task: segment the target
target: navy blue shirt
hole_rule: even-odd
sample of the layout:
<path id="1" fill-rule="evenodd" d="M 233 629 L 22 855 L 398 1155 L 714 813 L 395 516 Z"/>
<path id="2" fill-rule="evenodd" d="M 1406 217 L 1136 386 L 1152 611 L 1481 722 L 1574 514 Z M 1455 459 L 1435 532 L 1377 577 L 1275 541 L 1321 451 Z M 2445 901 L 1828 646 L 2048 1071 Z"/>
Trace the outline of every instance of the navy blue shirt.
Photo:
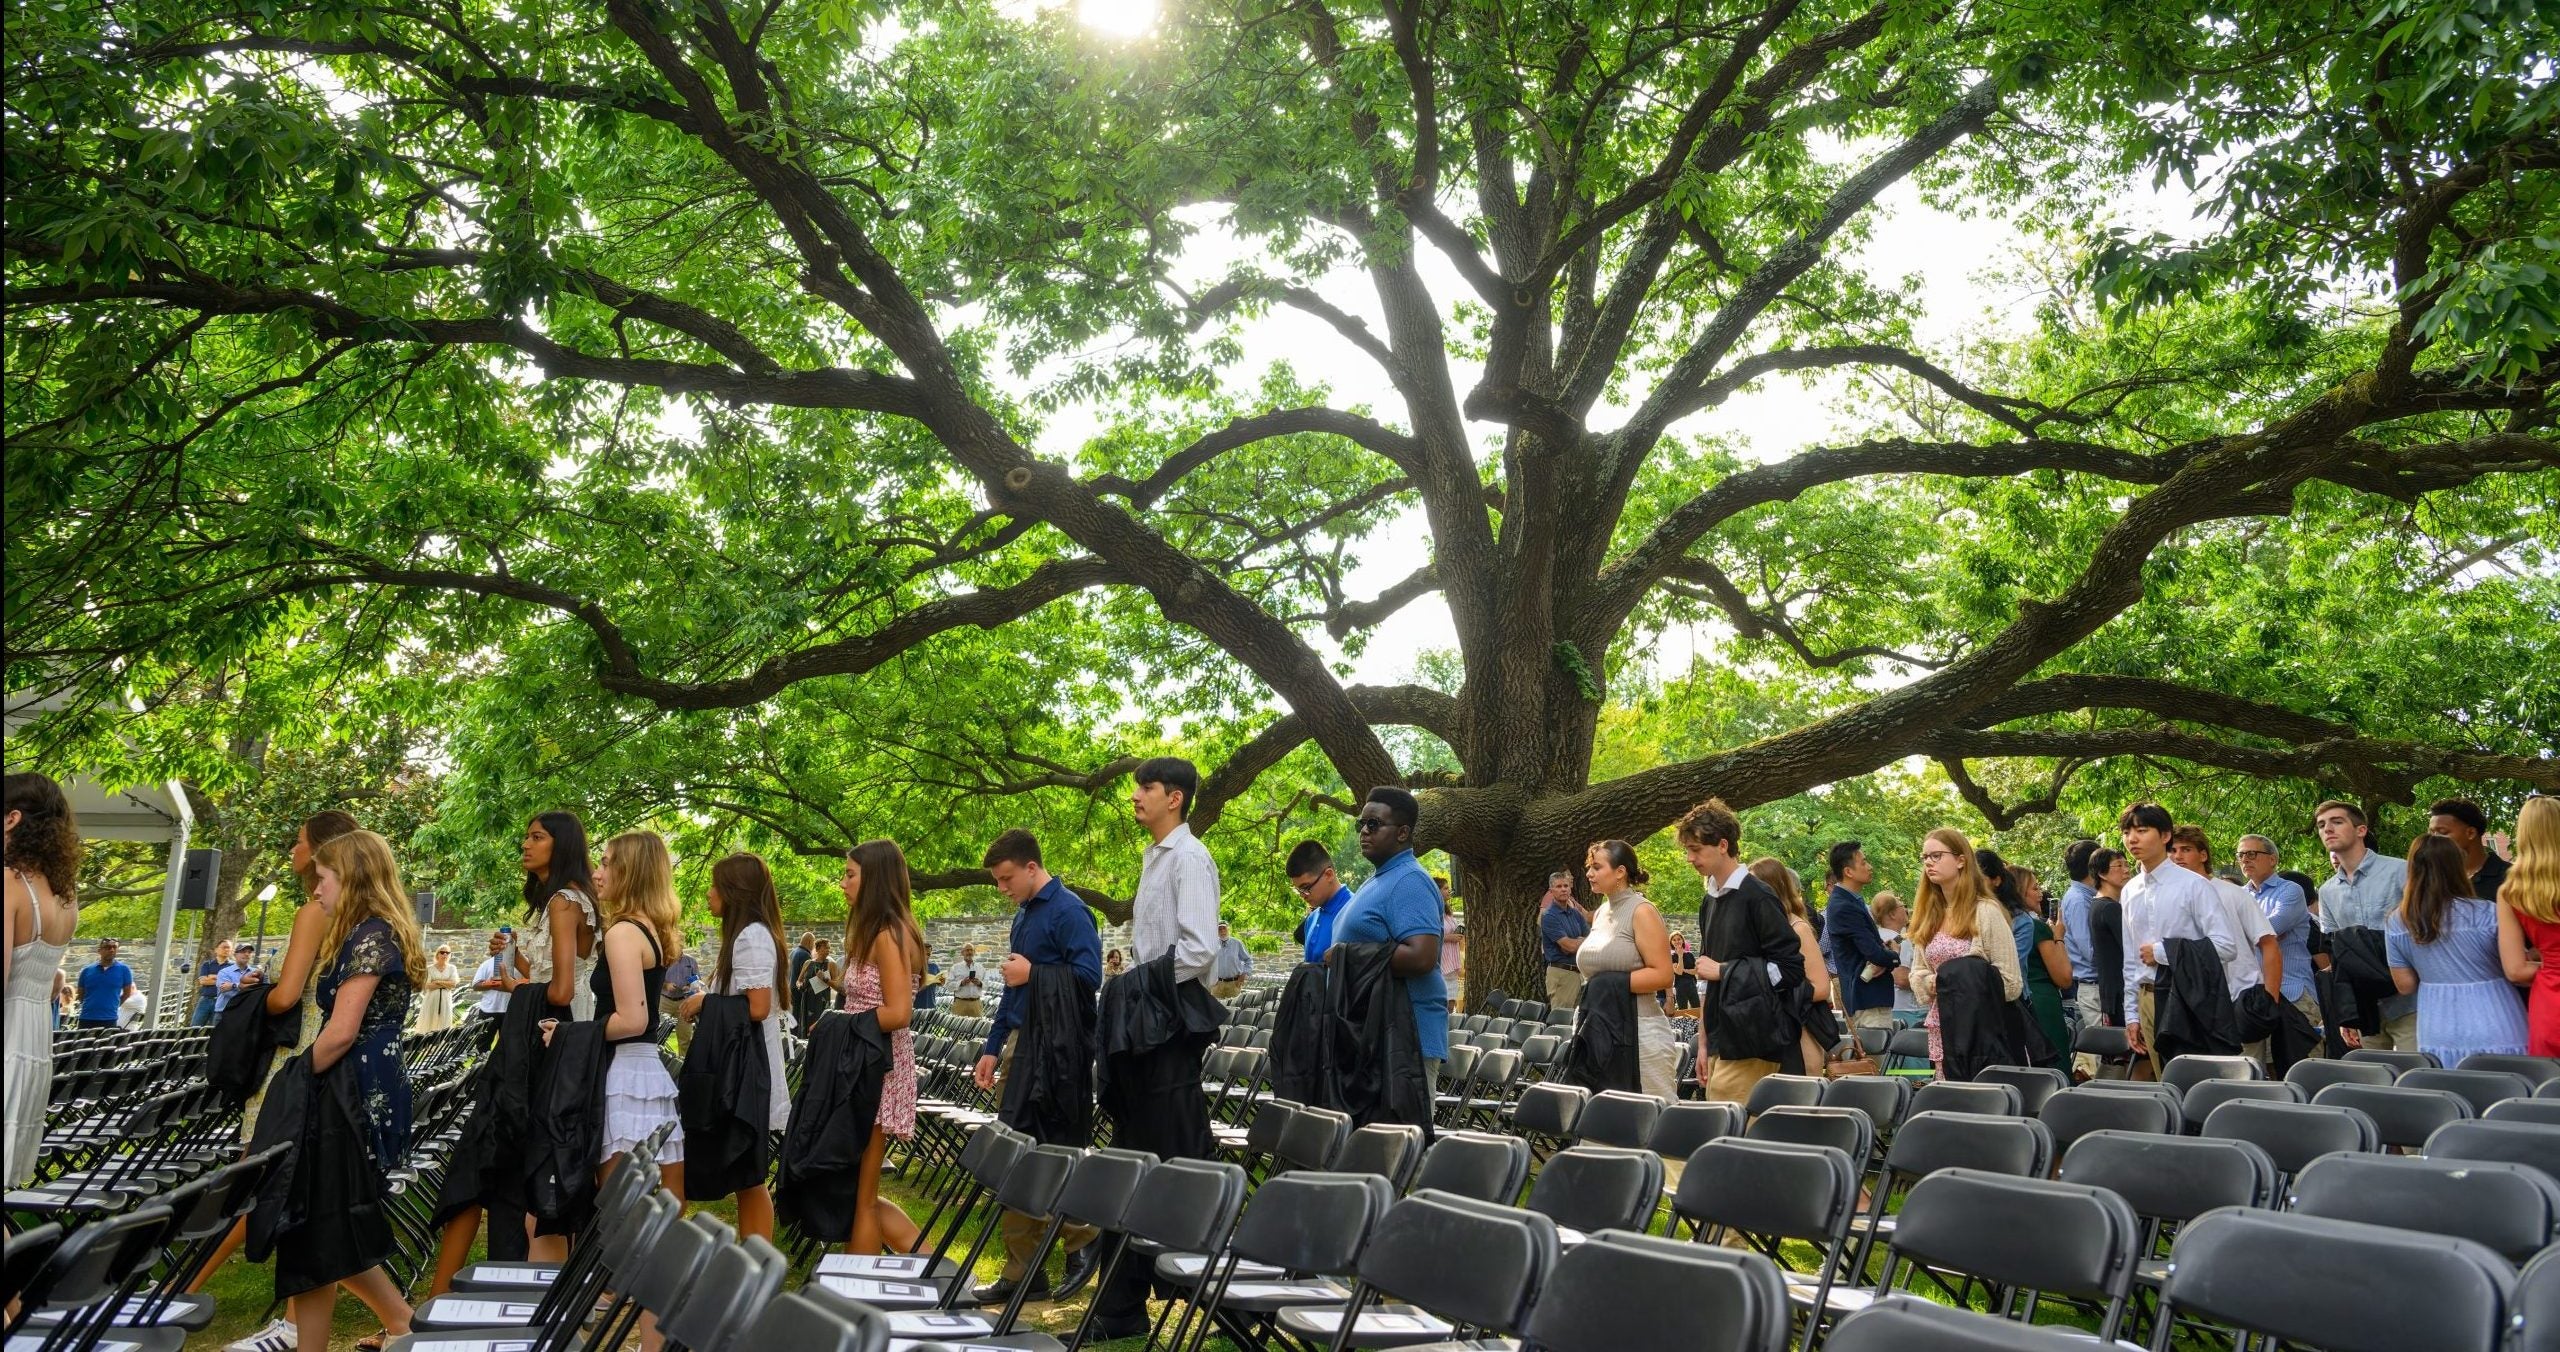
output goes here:
<path id="1" fill-rule="evenodd" d="M 1574 966 L 1576 961 L 1575 955 L 1561 948 L 1559 940 L 1586 938 L 1590 924 L 1577 909 L 1570 905 L 1559 904 L 1545 907 L 1539 925 L 1544 951 L 1544 960 L 1548 966 Z"/>
<path id="2" fill-rule="evenodd" d="M 1828 968 L 1837 976 L 1842 1007 L 1847 1013 L 1893 1007 L 1895 989 L 1890 975 L 1899 962 L 1899 953 L 1884 943 L 1866 902 L 1855 892 L 1835 882 L 1830 888 L 1824 911 L 1825 923 L 1822 943 Z M 1882 974 L 1870 979 L 1860 975 L 1868 964 L 1883 968 Z"/>
<path id="3" fill-rule="evenodd" d="M 1020 953 L 1033 965 L 1071 965 L 1081 987 L 1090 997 L 1102 984 L 1101 953 L 1097 924 L 1082 901 L 1055 877 L 1017 910 L 1010 932 L 1009 953 Z M 1024 1001 L 1013 997 L 1016 988 L 1007 988 L 981 1054 L 1000 1055 L 1008 1034 L 1021 1023 Z"/>
<path id="4" fill-rule="evenodd" d="M 1340 915 L 1354 896 L 1349 886 L 1340 886 L 1334 896 L 1309 913 L 1303 937 L 1303 957 L 1305 962 L 1319 962 L 1333 942 Z"/>
<path id="5" fill-rule="evenodd" d="M 1336 919 L 1332 943 L 1395 943 L 1420 934 L 1443 935 L 1442 900 L 1437 885 L 1419 867 L 1410 849 L 1385 862 Z M 1448 1006 L 1447 987 L 1438 963 L 1425 972 L 1402 978 L 1413 1008 L 1422 1055 L 1427 1058 L 1447 1057 Z"/>

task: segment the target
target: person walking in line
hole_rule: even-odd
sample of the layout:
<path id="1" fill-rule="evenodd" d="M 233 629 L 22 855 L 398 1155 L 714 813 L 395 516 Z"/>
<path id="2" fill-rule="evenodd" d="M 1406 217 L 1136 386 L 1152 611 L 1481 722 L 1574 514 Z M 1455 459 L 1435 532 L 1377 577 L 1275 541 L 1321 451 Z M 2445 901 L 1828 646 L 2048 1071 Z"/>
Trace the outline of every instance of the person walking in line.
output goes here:
<path id="1" fill-rule="evenodd" d="M 2524 997 L 2510 981 L 2499 957 L 2497 906 L 2492 900 L 2473 896 L 2474 871 L 2466 863 L 2460 845 L 2445 836 L 2428 833 L 2414 841 L 2407 857 L 2407 881 L 2401 906 L 2385 917 L 2386 950 L 2392 978 L 2399 993 L 2417 997 L 2416 1047 L 2451 1068 L 2474 1054 L 2526 1055 L 2529 1040 Z"/>
<path id="2" fill-rule="evenodd" d="M 2498 894 L 2499 941 L 2503 969 L 2509 982 L 2528 989 L 2528 1054 L 2560 1057 L 2560 799 L 2541 796 L 2526 799 L 2519 813 L 2514 836 L 2514 855 Z"/>
<path id="3" fill-rule="evenodd" d="M 1591 934 L 1591 915 L 1573 895 L 1573 874 L 1561 868 L 1547 875 L 1547 894 L 1538 899 L 1538 945 L 1547 962 L 1547 1008 L 1571 1010 L 1582 1003 L 1582 965 L 1574 955 L 1581 950 L 1583 940 Z"/>
<path id="4" fill-rule="evenodd" d="M 2175 820 L 2161 804 L 2145 801 L 2127 806 L 2117 824 L 2127 854 L 2140 864 L 2140 871 L 2123 890 L 2127 1038 L 2136 1053 L 2147 1056 L 2154 1079 L 2168 1060 L 2185 1052 L 2232 1054 L 2239 1050 L 2236 1041 L 2229 1046 L 2175 1043 L 2164 1047 L 2154 1033 L 2158 1025 L 2155 1013 L 2165 993 L 2158 984 L 2175 973 L 2174 942 L 2199 942 L 2209 945 L 2217 962 L 2227 968 L 2240 956 L 2242 942 L 2225 916 L 2221 899 L 2207 878 L 2178 864 L 2170 856 Z M 2198 995 L 2219 994 L 2227 1006 L 2227 988 Z"/>
<path id="5" fill-rule="evenodd" d="M 1774 856 L 1762 856 L 1746 866 L 1778 896 L 1801 948 L 1806 976 L 1806 984 L 1792 995 L 1790 1002 L 1800 1029 L 1794 1058 L 1781 1064 L 1787 1073 L 1826 1075 L 1829 1049 L 1837 1043 L 1840 1031 L 1831 1013 L 1832 980 L 1819 935 L 1795 873 Z"/>
<path id="6" fill-rule="evenodd" d="M 1824 908 L 1827 967 L 1837 980 L 1840 1002 L 1853 1030 L 1890 1035 L 1893 1029 L 1894 975 L 1900 955 L 1882 939 L 1878 921 L 1862 894 L 1873 883 L 1874 869 L 1858 840 L 1836 842 L 1826 855 L 1829 887 Z"/>
<path id="7" fill-rule="evenodd" d="M 1952 828 L 1939 828 L 1924 838 L 1911 935 L 1918 953 L 1912 974 L 1912 993 L 1929 1008 L 1923 1022 L 1928 1031 L 1931 1060 L 1941 1077 L 1965 1082 L 1985 1065 L 2003 1063 L 2018 1054 L 1998 1036 L 2004 1007 L 2020 998 L 2024 980 L 2009 918 L 1967 837 Z M 1956 986 L 1948 969 L 1965 960 L 1985 961 L 1997 975 L 1995 991 L 1987 981 Z"/>
<path id="8" fill-rule="evenodd" d="M 1293 848 L 1286 865 L 1288 882 L 1307 909 L 1301 923 L 1302 961 L 1309 963 L 1321 962 L 1330 943 L 1341 912 L 1353 896 L 1352 890 L 1339 881 L 1329 850 L 1320 842 L 1306 839 Z"/>
<path id="9" fill-rule="evenodd" d="M 902 850 L 893 840 L 878 839 L 861 843 L 848 853 L 843 885 L 848 903 L 845 944 L 843 1009 L 850 1013 L 872 1012 L 891 1043 L 891 1064 L 884 1078 L 874 1129 L 868 1136 L 859 1168 L 855 1214 L 847 1252 L 864 1256 L 912 1251 L 922 1234 L 898 1204 L 880 1195 L 881 1172 L 889 1139 L 910 1140 L 915 1134 L 918 1085 L 912 1030 L 914 976 L 926 957 L 925 936 L 912 915 L 910 874 Z"/>
<path id="10" fill-rule="evenodd" d="M 759 1029 L 769 1071 L 768 1131 L 778 1135 L 787 1129 L 792 1104 L 787 1080 L 782 1025 L 784 1015 L 778 989 L 780 905 L 769 868 L 759 855 L 737 852 L 712 867 L 705 905 L 720 924 L 720 937 L 716 973 L 710 989 L 722 995 L 744 997 L 749 1015 Z M 737 1192 L 738 1233 L 771 1239 L 775 1232 L 775 1206 L 769 1186 L 759 1182 Z M 697 991 L 684 1001 L 684 1017 L 696 1018 L 709 991 Z"/>
<path id="11" fill-rule="evenodd" d="M 652 832 L 626 832 L 608 840 L 594 874 L 605 925 L 599 945 L 603 957 L 591 975 L 596 1019 L 601 1020 L 609 1056 L 604 1081 L 604 1126 L 598 1170 L 671 1124 L 674 1128 L 656 1152 L 663 1186 L 679 1200 L 684 1199 L 684 1136 L 676 1087 L 661 1055 L 658 1027 L 666 966 L 681 947 L 681 907 L 674 893 L 672 858 L 663 838 Z"/>
<path id="12" fill-rule="evenodd" d="M 63 957 L 77 929 L 77 877 L 83 849 L 76 818 L 57 782 L 38 772 L 7 773 L 0 797 L 6 807 L 0 834 L 0 860 L 6 861 L 5 896 L 0 896 L 0 916 L 5 916 L 6 990 L 5 1159 L 0 1159 L 0 1185 L 17 1188 L 33 1180 L 49 1107 L 53 1075 L 53 1032 L 60 1016 Z"/>
<path id="13" fill-rule="evenodd" d="M 2384 954 L 2386 917 L 2400 905 L 2407 883 L 2407 864 L 2373 849 L 2369 823 L 2361 807 L 2339 800 L 2327 800 L 2314 807 L 2313 826 L 2332 863 L 2332 874 L 2319 887 L 2319 918 L 2330 947 L 2329 965 L 2339 970 L 2344 985 L 2346 968 L 2340 960 L 2343 950 L 2368 956 Z M 2339 1028 L 2341 1039 L 2349 1046 L 2389 1050 L 2416 1050 L 2416 998 L 2389 990 L 2378 991 L 2358 980 L 2359 1014 L 2363 1026 L 2349 1025 Z M 2361 998 L 2368 995 L 2378 997 L 2378 1011 Z"/>
<path id="14" fill-rule="evenodd" d="M 799 985 L 795 993 L 795 1019 L 802 1035 L 806 1037 L 821 1015 L 838 1001 L 843 972 L 832 951 L 832 940 L 822 936 L 814 939 L 808 959 L 800 967 Z"/>
<path id="15" fill-rule="evenodd" d="M 1801 940 L 1777 895 L 1741 863 L 1739 818 L 1720 798 L 1710 798 L 1686 812 L 1675 831 L 1685 859 L 1705 884 L 1698 920 L 1698 969 L 1702 979 L 1701 1052 L 1703 1071 L 1699 1078 L 1708 1099 L 1744 1103 L 1759 1080 L 1778 1072 L 1796 1039 L 1791 1036 L 1773 1044 L 1744 1046 L 1752 1037 L 1742 1016 L 1753 1008 L 1760 992 L 1782 1002 L 1807 981 Z"/>
<path id="16" fill-rule="evenodd" d="M 1591 930 L 1575 954 L 1585 985 L 1600 973 L 1625 973 L 1633 997 L 1637 1079 L 1636 1089 L 1668 1101 L 1678 1098 L 1677 1045 L 1658 998 L 1674 981 L 1668 928 L 1657 907 L 1638 889 L 1650 881 L 1631 844 L 1620 840 L 1605 840 L 1592 844 L 1586 852 L 1585 879 L 1595 900 Z"/>

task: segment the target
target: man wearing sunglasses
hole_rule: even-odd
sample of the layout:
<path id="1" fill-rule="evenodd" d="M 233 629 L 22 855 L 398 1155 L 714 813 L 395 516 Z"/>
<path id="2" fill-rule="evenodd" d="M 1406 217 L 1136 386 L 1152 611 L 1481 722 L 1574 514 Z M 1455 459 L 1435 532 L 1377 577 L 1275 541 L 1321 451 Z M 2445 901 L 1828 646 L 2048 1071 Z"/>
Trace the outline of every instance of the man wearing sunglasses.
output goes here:
<path id="1" fill-rule="evenodd" d="M 1339 880 L 1329 851 L 1319 842 L 1309 840 L 1298 843 L 1285 864 L 1288 881 L 1307 909 L 1303 933 L 1303 961 L 1310 963 L 1323 962 L 1325 950 L 1331 946 L 1337 919 L 1354 894 Z"/>

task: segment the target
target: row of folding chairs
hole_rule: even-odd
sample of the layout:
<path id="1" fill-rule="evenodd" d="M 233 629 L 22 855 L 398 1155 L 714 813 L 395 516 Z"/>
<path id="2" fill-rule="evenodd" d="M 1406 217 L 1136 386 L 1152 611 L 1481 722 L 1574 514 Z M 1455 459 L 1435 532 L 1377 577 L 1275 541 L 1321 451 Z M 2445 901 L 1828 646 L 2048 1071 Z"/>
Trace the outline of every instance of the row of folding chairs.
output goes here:
<path id="1" fill-rule="evenodd" d="M 248 1213 L 268 1175 L 292 1152 L 289 1144 L 246 1159 L 239 1159 L 155 1193 L 140 1205 L 82 1223 L 69 1215 L 12 1232 L 7 1247 L 5 1287 L 19 1303 L 7 1330 L 10 1348 L 46 1352 L 97 1346 L 107 1339 L 160 1352 L 175 1352 L 187 1334 L 207 1327 L 216 1315 L 212 1297 L 185 1294 L 236 1222 Z"/>

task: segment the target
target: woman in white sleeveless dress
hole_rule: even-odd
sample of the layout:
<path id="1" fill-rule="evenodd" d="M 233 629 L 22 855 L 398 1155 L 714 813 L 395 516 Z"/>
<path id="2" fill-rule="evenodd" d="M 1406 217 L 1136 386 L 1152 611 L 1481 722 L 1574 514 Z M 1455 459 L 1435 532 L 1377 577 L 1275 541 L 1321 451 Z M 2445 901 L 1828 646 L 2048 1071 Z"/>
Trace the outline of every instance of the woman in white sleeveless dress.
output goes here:
<path id="1" fill-rule="evenodd" d="M 81 849 L 76 823 L 60 788 L 45 775 L 29 772 L 6 775 L 4 862 L 6 955 L 5 1157 L 0 1163 L 8 1187 L 25 1185 L 34 1173 L 51 1091 L 54 988 L 64 953 L 76 927 L 76 875 Z"/>

